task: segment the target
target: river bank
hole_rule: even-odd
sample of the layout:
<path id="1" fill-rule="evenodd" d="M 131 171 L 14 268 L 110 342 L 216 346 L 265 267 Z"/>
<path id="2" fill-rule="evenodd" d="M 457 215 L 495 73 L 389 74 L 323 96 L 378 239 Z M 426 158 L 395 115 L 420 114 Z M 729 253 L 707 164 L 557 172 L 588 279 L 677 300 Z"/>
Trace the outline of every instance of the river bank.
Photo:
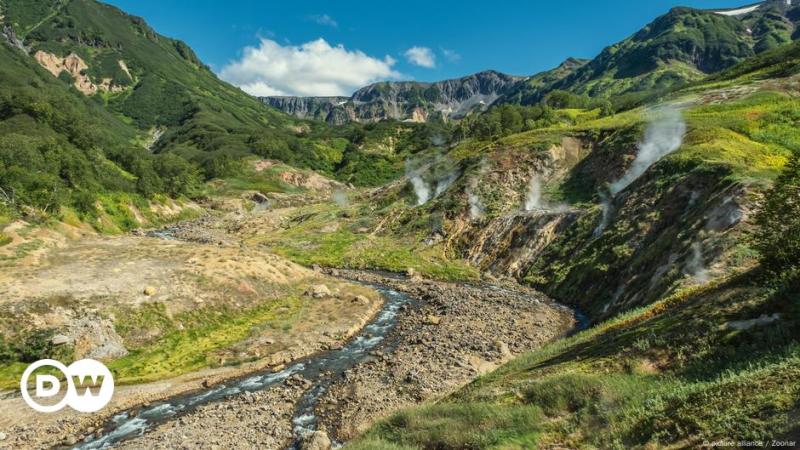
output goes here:
<path id="1" fill-rule="evenodd" d="M 411 301 L 386 304 L 396 306 L 396 315 L 380 329 L 368 326 L 355 340 L 366 344 L 351 364 L 339 365 L 337 355 L 317 355 L 324 360 L 309 359 L 294 373 L 288 375 L 264 391 L 241 394 L 202 406 L 175 420 L 168 420 L 143 435 L 124 442 L 120 448 L 268 448 L 328 448 L 329 442 L 348 440 L 374 421 L 402 407 L 439 398 L 521 352 L 533 349 L 569 331 L 575 324 L 572 311 L 556 304 L 534 291 L 512 286 L 471 285 L 430 281 L 414 277 L 396 277 L 378 273 L 327 269 L 328 274 L 401 292 L 409 296 Z"/>

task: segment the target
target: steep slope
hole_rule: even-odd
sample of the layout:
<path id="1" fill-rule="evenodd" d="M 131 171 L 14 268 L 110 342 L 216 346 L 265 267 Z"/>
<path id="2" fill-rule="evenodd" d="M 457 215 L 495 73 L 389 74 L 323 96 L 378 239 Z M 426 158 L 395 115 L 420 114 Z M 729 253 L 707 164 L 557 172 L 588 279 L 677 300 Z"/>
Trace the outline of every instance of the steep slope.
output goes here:
<path id="1" fill-rule="evenodd" d="M 535 104 L 556 89 L 594 98 L 609 98 L 618 110 L 641 102 L 723 70 L 755 55 L 780 46 L 798 37 L 797 27 L 800 16 L 800 4 L 796 1 L 770 0 L 746 7 L 727 10 L 700 10 L 682 7 L 673 9 L 630 37 L 605 49 L 591 61 L 569 60 L 558 68 L 531 78 L 501 101 L 526 105 Z"/>
<path id="2" fill-rule="evenodd" d="M 573 58 L 569 58 L 554 69 L 537 74 L 518 84 L 513 88 L 498 101 L 502 103 L 529 105 L 535 104 L 541 100 L 543 96 L 552 90 L 554 85 L 571 75 L 589 62 L 588 60 Z"/>
<path id="3" fill-rule="evenodd" d="M 263 97 L 263 102 L 290 114 L 304 118 L 314 118 L 338 125 L 350 122 L 372 122 L 388 119 L 418 122 L 424 122 L 434 117 L 444 119 L 459 118 L 473 111 L 483 111 L 524 79 L 492 71 L 486 71 L 462 78 L 431 83 L 413 82 L 384 82 L 371 85 L 358 90 L 350 98 L 330 97 L 310 97 L 306 98 L 290 97 Z"/>
<path id="4" fill-rule="evenodd" d="M 200 179 L 196 170 L 185 161 L 172 155 L 152 155 L 140 144 L 138 131 L 50 74 L 17 48 L 2 42 L 0 46 L 0 106 L 0 223 L 22 213 L 33 220 L 62 215 L 62 207 L 70 207 L 99 227 L 99 215 L 108 213 L 115 219 L 132 225 L 131 215 L 123 215 L 116 205 L 137 202 L 143 211 L 148 209 L 145 198 L 158 194 L 176 196 L 191 195 L 199 189 Z"/>
<path id="5" fill-rule="evenodd" d="M 541 102 L 550 92 L 560 90 L 597 99 L 610 98 L 619 110 L 648 97 L 672 90 L 728 68 L 759 53 L 770 50 L 799 37 L 800 3 L 796 0 L 770 0 L 747 7 L 728 10 L 701 10 L 682 7 L 674 8 L 630 37 L 605 49 L 592 61 L 570 58 L 555 68 L 526 78 L 509 77 L 492 71 L 483 72 L 464 78 L 434 83 L 380 83 L 363 88 L 350 97 L 264 97 L 261 101 L 296 117 L 320 120 L 339 125 L 351 122 L 369 122 L 389 119 L 425 121 L 438 117 L 460 119 L 473 110 L 483 111 L 493 104 L 505 103 L 531 105 Z"/>
<path id="6" fill-rule="evenodd" d="M 146 198 L 162 193 L 173 195 L 199 195 L 202 180 L 238 176 L 242 170 L 241 157 L 255 155 L 334 175 L 340 167 L 353 167 L 343 160 L 349 141 L 346 129 L 332 132 L 325 124 L 299 121 L 275 110 L 217 78 L 185 43 L 159 35 L 142 20 L 94 0 L 47 0 L 39 2 L 0 0 L 0 25 L 3 50 L 0 59 L 9 81 L 4 83 L 5 119 L 22 114 L 34 119 L 28 135 L 40 138 L 48 133 L 39 129 L 42 123 L 58 119 L 56 134 L 80 148 L 82 153 L 100 153 L 117 165 L 115 175 L 73 176 L 51 164 L 47 171 L 56 177 L 51 182 L 60 186 L 58 205 L 76 205 L 81 197 L 80 210 L 91 213 L 93 201 L 102 191 L 131 193 Z M 20 171 L 0 179 L 0 189 L 17 192 L 13 201 L 4 202 L 6 215 L 19 216 L 26 207 L 41 208 L 50 204 L 31 195 L 38 177 Z M 351 160 L 358 158 L 361 150 L 353 146 L 348 154 Z M 69 131 L 64 123 L 81 123 Z M 68 133 L 84 135 L 80 143 Z M 108 164 L 100 164 L 88 172 L 102 169 Z M 58 214 L 58 209 L 51 206 L 47 212 Z M 51 110 L 49 105 L 69 105 Z M 12 167 L 19 163 L 10 157 Z M 90 165 L 82 158 L 79 165 Z"/>
<path id="7" fill-rule="evenodd" d="M 114 7 L 91 0 L 48 0 L 33 3 L 15 0 L 2 0 L 3 26 L 20 41 L 30 55 L 53 74 L 86 95 L 99 98 L 111 110 L 141 129 L 149 131 L 159 138 L 150 145 L 155 152 L 173 151 L 201 164 L 209 177 L 225 173 L 226 158 L 250 154 L 257 146 L 252 141 L 267 137 L 278 146 L 293 144 L 298 131 L 297 122 L 263 105 L 237 88 L 221 81 L 197 57 L 185 43 L 159 35 L 140 18 L 126 14 Z M 303 148 L 305 163 L 314 158 L 309 148 Z"/>

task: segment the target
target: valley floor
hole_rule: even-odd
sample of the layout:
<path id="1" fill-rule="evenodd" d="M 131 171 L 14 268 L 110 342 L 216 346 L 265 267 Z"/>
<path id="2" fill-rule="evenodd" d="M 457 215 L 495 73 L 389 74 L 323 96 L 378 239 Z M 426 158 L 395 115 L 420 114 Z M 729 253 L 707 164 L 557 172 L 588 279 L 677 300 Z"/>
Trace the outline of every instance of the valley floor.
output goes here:
<path id="1" fill-rule="evenodd" d="M 38 448 L 73 444 L 102 431 L 104 423 L 115 413 L 194 390 L 213 389 L 217 383 L 249 373 L 279 371 L 291 362 L 329 348 L 338 348 L 360 331 L 381 307 L 380 296 L 367 285 L 378 284 L 409 294 L 415 301 L 400 311 L 395 329 L 360 363 L 347 372 L 319 400 L 320 427 L 337 439 L 347 440 L 396 409 L 443 396 L 520 353 L 534 349 L 568 332 L 576 325 L 571 310 L 557 305 L 541 294 L 515 285 L 497 286 L 429 281 L 417 275 L 395 277 L 375 273 L 325 269 L 310 270 L 260 249 L 252 240 L 252 231 L 276 228 L 295 212 L 292 208 L 249 212 L 239 210 L 208 216 L 145 236 L 102 237 L 90 234 L 79 239 L 49 239 L 34 253 L 23 254 L 3 272 L 3 326 L 13 334 L 33 324 L 41 328 L 64 330 L 75 356 L 105 359 L 119 383 L 114 400 L 102 415 L 83 416 L 65 411 L 45 416 L 32 413 L 11 390 L 0 401 L 0 428 L 7 435 L 0 448 Z M 140 438 L 122 443 L 123 448 L 223 447 L 228 448 L 282 448 L 294 439 L 292 420 L 296 401 L 318 381 L 292 378 L 272 389 L 205 405 L 178 419 L 168 421 Z M 16 384 L 24 363 L 2 367 L 0 381 L 9 388 Z"/>

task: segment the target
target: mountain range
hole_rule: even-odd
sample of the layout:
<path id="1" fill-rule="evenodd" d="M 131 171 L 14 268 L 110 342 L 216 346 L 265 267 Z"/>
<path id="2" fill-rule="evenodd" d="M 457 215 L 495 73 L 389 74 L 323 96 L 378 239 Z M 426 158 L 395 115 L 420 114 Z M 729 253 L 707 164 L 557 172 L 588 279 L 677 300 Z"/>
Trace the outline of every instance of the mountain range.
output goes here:
<path id="1" fill-rule="evenodd" d="M 371 122 L 389 119 L 417 122 L 442 119 L 459 119 L 474 111 L 483 111 L 495 103 L 535 104 L 554 91 L 559 90 L 595 98 L 615 98 L 616 102 L 633 101 L 643 94 L 673 89 L 701 79 L 760 53 L 799 38 L 800 10 L 798 0 L 769 0 L 757 4 L 725 10 L 703 10 L 681 7 L 674 8 L 625 40 L 608 47 L 592 60 L 568 59 L 554 69 L 528 77 L 512 76 L 493 71 L 482 72 L 462 78 L 432 83 L 412 82 L 382 82 L 360 89 L 350 97 L 261 97 L 263 102 L 295 117 L 315 119 L 338 125 L 350 122 Z"/>

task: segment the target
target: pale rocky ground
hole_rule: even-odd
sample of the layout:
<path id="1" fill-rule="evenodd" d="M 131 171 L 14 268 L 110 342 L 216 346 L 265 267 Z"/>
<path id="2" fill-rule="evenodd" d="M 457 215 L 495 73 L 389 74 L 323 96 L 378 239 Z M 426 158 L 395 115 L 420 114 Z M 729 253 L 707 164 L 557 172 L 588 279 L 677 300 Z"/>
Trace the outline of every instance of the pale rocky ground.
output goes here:
<path id="1" fill-rule="evenodd" d="M 269 390 L 253 393 L 246 393 L 228 401 L 206 405 L 176 420 L 163 424 L 140 438 L 122 443 L 115 448 L 130 450 L 141 449 L 246 449 L 277 449 L 284 448 L 292 441 L 292 430 L 291 419 L 295 403 L 303 393 L 306 384 L 297 382 L 277 386 Z"/>
<path id="2" fill-rule="evenodd" d="M 87 430 L 98 426 L 115 412 L 259 370 L 284 364 L 322 350 L 340 345 L 368 322 L 382 304 L 382 298 L 372 289 L 326 276 L 257 249 L 242 246 L 223 231 L 219 233 L 211 225 L 205 226 L 214 239 L 196 239 L 192 242 L 131 235 L 113 237 L 96 235 L 86 228 L 77 228 L 62 224 L 53 228 L 36 228 L 17 221 L 3 231 L 14 239 L 13 244 L 0 249 L 6 255 L 0 275 L 0 333 L 10 339 L 21 330 L 55 328 L 75 350 L 75 358 L 88 357 L 106 360 L 124 356 L 132 342 L 127 342 L 115 331 L 114 322 L 118 315 L 151 303 L 162 303 L 170 316 L 191 310 L 226 306 L 242 310 L 291 296 L 301 299 L 300 317 L 292 320 L 289 328 L 268 328 L 218 353 L 219 360 L 256 360 L 242 364 L 205 369 L 166 380 L 143 384 L 118 386 L 112 403 L 99 415 L 77 415 L 68 408 L 55 414 L 41 415 L 26 407 L 19 395 L 9 391 L 0 393 L 0 448 L 45 448 L 82 439 Z M 147 342 L 158 336 L 130 336 L 133 342 Z"/>
<path id="3" fill-rule="evenodd" d="M 350 440 L 377 420 L 403 407 L 441 398 L 477 377 L 490 371 L 517 355 L 540 347 L 545 343 L 560 337 L 576 326 L 573 312 L 556 304 L 540 293 L 515 285 L 478 285 L 436 282 L 415 277 L 398 279 L 370 273 L 333 270 L 339 275 L 349 279 L 386 284 L 419 300 L 421 304 L 405 307 L 397 324 L 388 337 L 386 346 L 375 351 L 370 358 L 345 373 L 321 399 L 317 412 L 328 431 L 340 440 Z"/>
<path id="4" fill-rule="evenodd" d="M 330 435 L 340 440 L 349 439 L 379 419 L 403 407 L 438 399 L 522 352 L 537 348 L 546 342 L 561 336 L 576 325 L 572 312 L 555 304 L 535 291 L 513 286 L 470 285 L 427 281 L 417 277 L 393 278 L 366 272 L 331 270 L 334 275 L 365 282 L 380 283 L 410 294 L 416 301 L 402 310 L 396 327 L 372 354 L 336 381 L 328 393 L 322 397 L 317 411 L 324 430 L 301 444 L 303 449 L 329 450 Z M 240 395 L 217 403 L 205 405 L 178 419 L 162 424 L 140 437 L 122 443 L 116 448 L 133 449 L 187 449 L 191 448 L 214 449 L 284 449 L 292 442 L 292 417 L 295 403 L 314 381 L 292 376 L 282 384 L 261 392 Z"/>

